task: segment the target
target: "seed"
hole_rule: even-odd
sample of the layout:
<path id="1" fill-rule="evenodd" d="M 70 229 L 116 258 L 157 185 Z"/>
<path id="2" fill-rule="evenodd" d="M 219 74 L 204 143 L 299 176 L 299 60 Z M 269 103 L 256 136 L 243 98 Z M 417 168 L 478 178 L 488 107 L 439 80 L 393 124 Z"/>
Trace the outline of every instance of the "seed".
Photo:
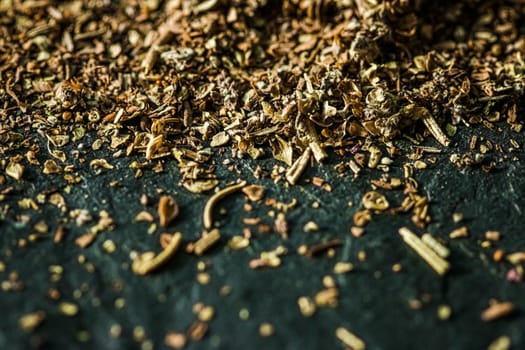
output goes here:
<path id="1" fill-rule="evenodd" d="M 114 303 L 115 308 L 121 310 L 119 309 L 123 309 L 125 306 L 125 299 L 123 298 L 117 298 Z"/>
<path id="2" fill-rule="evenodd" d="M 205 272 L 200 272 L 202 273 L 198 273 L 196 277 L 198 283 L 202 285 L 206 285 L 210 283 L 211 279 L 211 278 L 210 274 Z"/>
<path id="3" fill-rule="evenodd" d="M 397 272 L 402 271 L 400 270 L 404 267 L 400 266 L 402 265 L 398 263 L 393 265 L 392 266 L 392 270 L 393 272 Z"/>
<path id="4" fill-rule="evenodd" d="M 66 316 L 74 316 L 78 313 L 79 309 L 77 305 L 73 303 L 69 302 L 62 302 L 58 305 L 58 309 L 60 313 Z"/>
<path id="5" fill-rule="evenodd" d="M 438 318 L 441 320 L 447 320 L 451 317 L 452 311 L 451 307 L 448 305 L 439 305 L 437 310 Z"/>
<path id="6" fill-rule="evenodd" d="M 259 334 L 263 337 L 268 337 L 274 334 L 274 327 L 271 323 L 265 322 L 259 326 Z"/>
<path id="7" fill-rule="evenodd" d="M 243 308 L 239 311 L 239 317 L 241 320 L 245 320 L 249 319 L 250 315 L 249 309 Z"/>
<path id="8" fill-rule="evenodd" d="M 109 335 L 113 338 L 117 338 L 121 335 L 122 331 L 122 326 L 119 324 L 113 324 L 110 326 Z"/>

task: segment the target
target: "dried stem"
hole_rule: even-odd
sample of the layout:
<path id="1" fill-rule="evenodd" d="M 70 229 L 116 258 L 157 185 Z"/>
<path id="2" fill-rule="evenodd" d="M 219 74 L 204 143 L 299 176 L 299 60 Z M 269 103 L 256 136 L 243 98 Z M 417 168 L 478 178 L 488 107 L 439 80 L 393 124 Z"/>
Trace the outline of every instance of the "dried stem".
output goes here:
<path id="1" fill-rule="evenodd" d="M 182 234 L 178 232 L 174 234 L 169 243 L 164 250 L 157 255 L 150 259 L 144 259 L 140 256 L 135 259 L 132 264 L 132 268 L 133 272 L 139 275 L 145 275 L 155 270 L 163 265 L 168 262 L 175 253 L 180 245 L 182 241 Z"/>
<path id="2" fill-rule="evenodd" d="M 426 108 L 419 107 L 421 112 L 419 115 L 425 125 L 430 132 L 437 141 L 444 146 L 449 147 L 450 141 L 446 135 L 442 131 L 435 119 Z"/>
<path id="3" fill-rule="evenodd" d="M 225 188 L 212 195 L 206 204 L 203 213 L 203 222 L 205 229 L 211 229 L 213 225 L 213 209 L 217 202 L 229 195 L 241 189 L 246 185 L 246 181 L 242 181 L 242 182 Z"/>
<path id="4" fill-rule="evenodd" d="M 219 229 L 214 229 L 209 232 L 205 232 L 199 240 L 197 241 L 192 245 L 194 254 L 200 256 L 217 242 L 219 241 L 220 237 L 220 233 Z"/>
<path id="5" fill-rule="evenodd" d="M 420 238 L 406 227 L 399 228 L 399 234 L 403 237 L 404 241 L 434 269 L 439 275 L 443 275 L 447 272 L 450 267 L 449 263 L 445 260 L 439 256 L 429 247 L 423 243 Z"/>
<path id="6" fill-rule="evenodd" d="M 312 152 L 309 146 L 304 151 L 302 155 L 293 163 L 286 173 L 286 178 L 288 182 L 292 185 L 296 184 L 299 178 L 306 168 L 308 164 Z"/>

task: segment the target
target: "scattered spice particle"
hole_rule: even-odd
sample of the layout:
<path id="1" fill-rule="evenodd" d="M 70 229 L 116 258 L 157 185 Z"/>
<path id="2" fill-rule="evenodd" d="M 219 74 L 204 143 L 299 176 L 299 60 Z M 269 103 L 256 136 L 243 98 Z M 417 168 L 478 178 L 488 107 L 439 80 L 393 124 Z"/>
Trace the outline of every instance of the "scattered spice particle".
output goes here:
<path id="1" fill-rule="evenodd" d="M 316 304 L 313 299 L 310 298 L 310 297 L 302 296 L 297 299 L 297 303 L 299 308 L 300 313 L 305 317 L 310 317 L 314 315 L 316 311 Z"/>
<path id="2" fill-rule="evenodd" d="M 366 346 L 365 342 L 347 329 L 343 327 L 340 327 L 336 329 L 336 337 L 342 342 L 351 349 L 354 350 L 365 350 Z"/>
<path id="3" fill-rule="evenodd" d="M 349 262 L 344 262 L 340 261 L 342 262 L 338 262 L 334 265 L 333 272 L 337 274 L 344 274 L 352 271 L 354 268 L 353 264 Z"/>
<path id="4" fill-rule="evenodd" d="M 452 219 L 454 223 L 458 223 L 462 221 L 464 217 L 463 213 L 460 213 L 456 212 L 452 214 Z"/>
<path id="5" fill-rule="evenodd" d="M 358 238 L 362 237 L 365 233 L 366 232 L 364 228 L 362 227 L 357 226 L 353 226 L 350 228 L 350 232 L 353 237 Z"/>
<path id="6" fill-rule="evenodd" d="M 268 337 L 273 335 L 275 330 L 273 325 L 272 324 L 267 322 L 264 322 L 260 324 L 259 328 L 259 332 L 260 336 L 264 337 Z"/>
<path id="7" fill-rule="evenodd" d="M 7 166 L 5 170 L 6 175 L 7 175 L 16 180 L 21 180 L 25 170 L 25 167 L 19 163 L 11 162 L 7 165 Z"/>
<path id="8" fill-rule="evenodd" d="M 165 335 L 164 340 L 164 344 L 168 347 L 175 349 L 181 349 L 185 347 L 187 342 L 186 335 L 182 333 L 174 332 L 169 332 Z"/>
<path id="9" fill-rule="evenodd" d="M 124 298 L 117 298 L 116 300 L 115 298 L 114 304 L 115 308 L 120 310 L 124 308 L 126 303 Z"/>
<path id="10" fill-rule="evenodd" d="M 303 227 L 303 231 L 307 233 L 316 232 L 320 229 L 319 228 L 318 224 L 314 221 L 308 221 Z"/>
<path id="11" fill-rule="evenodd" d="M 144 275 L 149 273 L 155 270 L 163 265 L 168 262 L 175 253 L 180 245 L 182 240 L 182 234 L 178 232 L 173 235 L 168 245 L 162 252 L 157 255 L 145 253 L 136 256 L 132 264 L 132 268 L 133 272 L 140 275 Z"/>
<path id="12" fill-rule="evenodd" d="M 449 257 L 450 253 L 450 250 L 430 234 L 426 233 L 422 235 L 421 240 L 441 257 L 445 259 Z"/>
<path id="13" fill-rule="evenodd" d="M 492 299 L 490 306 L 481 313 L 481 319 L 486 322 L 494 321 L 511 315 L 516 312 L 516 308 L 513 303 L 509 302 L 499 302 Z"/>
<path id="14" fill-rule="evenodd" d="M 492 257 L 494 262 L 501 262 L 503 260 L 505 256 L 505 251 L 504 253 L 503 249 L 496 249 L 494 252 Z"/>
<path id="15" fill-rule="evenodd" d="M 285 214 L 283 213 L 278 213 L 276 218 L 274 222 L 274 228 L 277 233 L 281 235 L 283 239 L 287 239 L 288 237 L 288 225 Z"/>
<path id="16" fill-rule="evenodd" d="M 232 290 L 232 287 L 228 285 L 225 285 L 221 287 L 219 291 L 219 295 L 222 297 L 225 297 L 231 294 Z"/>
<path id="17" fill-rule="evenodd" d="M 213 306 L 208 305 L 206 306 L 205 306 L 198 312 L 197 316 L 200 321 L 207 322 L 211 321 L 215 314 L 215 310 Z"/>
<path id="18" fill-rule="evenodd" d="M 513 253 L 507 255 L 506 258 L 509 262 L 515 265 L 525 262 L 525 252 L 520 252 L 522 251 Z"/>
<path id="19" fill-rule="evenodd" d="M 239 312 L 239 318 L 244 321 L 249 319 L 250 317 L 250 311 L 246 308 L 241 308 Z"/>
<path id="20" fill-rule="evenodd" d="M 509 350 L 511 347 L 511 338 L 505 335 L 502 335 L 489 344 L 487 350 Z"/>
<path id="21" fill-rule="evenodd" d="M 253 202 L 257 202 L 263 199 L 264 195 L 264 187 L 257 185 L 249 185 L 242 188 L 242 192 L 247 196 L 249 200 Z"/>
<path id="22" fill-rule="evenodd" d="M 339 290 L 335 287 L 329 287 L 331 288 L 326 288 L 316 293 L 314 299 L 316 306 L 321 307 L 329 307 L 333 308 L 337 306 L 338 304 Z"/>
<path id="23" fill-rule="evenodd" d="M 203 254 L 220 240 L 221 235 L 220 230 L 215 228 L 210 231 L 204 231 L 200 239 L 193 243 L 190 243 L 186 248 L 187 252 L 192 252 L 197 255 L 200 256 Z"/>
<path id="24" fill-rule="evenodd" d="M 67 316 L 74 316 L 78 314 L 79 310 L 78 306 L 74 303 L 70 302 L 62 302 L 58 304 L 58 309 L 61 314 Z"/>
<path id="25" fill-rule="evenodd" d="M 450 318 L 452 314 L 452 310 L 450 306 L 448 305 L 439 305 L 437 310 L 437 314 L 439 319 L 444 321 L 450 319 Z"/>
<path id="26" fill-rule="evenodd" d="M 512 268 L 507 271 L 506 278 L 507 281 L 515 283 L 518 283 L 523 281 L 523 275 L 524 273 L 523 268 L 520 264 L 516 267 Z"/>
<path id="27" fill-rule="evenodd" d="M 236 235 L 231 238 L 228 242 L 228 247 L 229 247 L 234 250 L 240 250 L 245 248 L 249 246 L 250 242 L 250 240 L 244 236 L 240 236 Z"/>
<path id="28" fill-rule="evenodd" d="M 490 241 L 499 241 L 501 237 L 501 233 L 498 231 L 490 231 L 490 230 L 485 232 L 485 239 L 489 240 Z"/>
<path id="29" fill-rule="evenodd" d="M 213 225 L 213 220 L 212 213 L 213 209 L 217 202 L 231 194 L 242 189 L 246 185 L 246 181 L 241 181 L 240 183 L 229 186 L 217 192 L 213 195 L 209 199 L 206 204 L 203 213 L 203 221 L 205 229 L 211 229 Z"/>
<path id="30" fill-rule="evenodd" d="M 375 191 L 370 191 L 365 194 L 362 199 L 362 203 L 365 208 L 365 209 L 372 210 L 383 211 L 389 208 L 389 204 L 385 196 Z"/>
<path id="31" fill-rule="evenodd" d="M 66 229 L 61 225 L 59 225 L 56 230 L 54 235 L 53 242 L 55 243 L 61 243 L 66 233 Z"/>
<path id="32" fill-rule="evenodd" d="M 197 274 L 196 278 L 197 282 L 201 285 L 208 285 L 211 281 L 211 276 L 209 273 L 205 272 L 201 272 Z"/>
<path id="33" fill-rule="evenodd" d="M 356 226 L 361 227 L 365 226 L 367 224 L 371 221 L 372 217 L 371 212 L 368 210 L 360 210 L 362 211 L 357 211 L 353 216 L 353 221 Z"/>
<path id="34" fill-rule="evenodd" d="M 449 234 L 449 237 L 452 239 L 464 238 L 468 237 L 468 230 L 466 226 L 462 226 L 462 227 L 455 229 Z"/>
<path id="35" fill-rule="evenodd" d="M 102 246 L 104 250 L 105 251 L 110 254 L 114 253 L 116 250 L 116 244 L 111 240 L 105 240 L 102 245 Z"/>
<path id="36" fill-rule="evenodd" d="M 119 338 L 122 333 L 122 326 L 119 324 L 112 324 L 110 327 L 109 331 L 109 335 L 113 338 Z"/>
<path id="37" fill-rule="evenodd" d="M 159 200 L 157 211 L 160 221 L 159 223 L 160 227 L 166 227 L 178 216 L 179 212 L 179 207 L 177 203 L 173 197 L 169 196 L 162 196 Z"/>
<path id="38" fill-rule="evenodd" d="M 45 319 L 46 315 L 44 311 L 39 310 L 39 311 L 32 312 L 27 314 L 25 314 L 19 318 L 18 324 L 20 328 L 24 331 L 29 333 L 32 332 L 40 326 Z"/>
<path id="39" fill-rule="evenodd" d="M 343 241 L 340 239 L 335 239 L 316 244 L 310 246 L 305 254 L 306 256 L 311 258 L 316 256 L 335 247 L 338 247 L 343 245 Z"/>

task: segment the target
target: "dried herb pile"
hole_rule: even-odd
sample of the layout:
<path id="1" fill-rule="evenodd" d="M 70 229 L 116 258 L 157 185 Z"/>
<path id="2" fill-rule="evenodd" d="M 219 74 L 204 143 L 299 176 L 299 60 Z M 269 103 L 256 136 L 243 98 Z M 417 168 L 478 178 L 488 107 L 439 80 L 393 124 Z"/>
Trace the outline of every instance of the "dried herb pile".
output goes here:
<path id="1" fill-rule="evenodd" d="M 289 165 L 309 147 L 316 161 L 325 159 L 327 148 L 354 144 L 356 137 L 374 136 L 387 141 L 399 135 L 419 119 L 441 144 L 448 145 L 450 141 L 440 128 L 446 123 L 486 123 L 506 119 L 514 130 L 522 129 L 517 117 L 523 82 L 525 40 L 520 25 L 523 21 L 523 1 L 205 1 L 149 1 L 145 2 L 69 1 L 55 6 L 49 1 L 28 2 L 2 1 L 0 28 L 2 127 L 4 140 L 25 125 L 49 134 L 69 137 L 76 126 L 96 131 L 112 149 L 125 148 L 127 155 L 142 151 L 150 159 L 161 157 L 180 145 L 200 145 L 204 139 L 214 146 L 230 144 L 234 153 L 245 153 L 256 159 L 264 153 L 264 145 L 271 145 L 274 157 Z"/>

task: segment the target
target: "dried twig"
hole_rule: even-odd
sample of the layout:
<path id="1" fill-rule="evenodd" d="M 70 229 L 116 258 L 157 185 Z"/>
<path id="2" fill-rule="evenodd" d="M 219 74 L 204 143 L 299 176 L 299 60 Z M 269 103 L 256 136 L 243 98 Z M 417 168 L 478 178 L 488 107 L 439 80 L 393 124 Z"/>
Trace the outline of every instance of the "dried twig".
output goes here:
<path id="1" fill-rule="evenodd" d="M 399 228 L 399 234 L 403 237 L 404 241 L 422 257 L 439 275 L 443 275 L 449 270 L 450 266 L 448 262 L 439 256 L 429 247 L 423 243 L 420 238 L 406 227 Z"/>
<path id="2" fill-rule="evenodd" d="M 312 152 L 309 146 L 304 151 L 302 155 L 298 158 L 286 172 L 286 178 L 288 182 L 292 185 L 296 184 L 299 178 L 306 168 L 308 164 Z"/>
<path id="3" fill-rule="evenodd" d="M 205 229 L 211 229 L 213 225 L 213 209 L 217 202 L 229 195 L 241 189 L 246 185 L 246 180 L 239 183 L 225 188 L 212 195 L 206 204 L 203 213 L 203 222 Z"/>
<path id="4" fill-rule="evenodd" d="M 157 255 L 149 259 L 145 259 L 144 256 L 139 256 L 133 261 L 132 266 L 132 271 L 139 275 L 145 275 L 155 270 L 163 265 L 168 262 L 175 253 L 180 245 L 182 241 L 182 234 L 178 232 L 174 234 L 169 243 L 164 250 Z"/>

